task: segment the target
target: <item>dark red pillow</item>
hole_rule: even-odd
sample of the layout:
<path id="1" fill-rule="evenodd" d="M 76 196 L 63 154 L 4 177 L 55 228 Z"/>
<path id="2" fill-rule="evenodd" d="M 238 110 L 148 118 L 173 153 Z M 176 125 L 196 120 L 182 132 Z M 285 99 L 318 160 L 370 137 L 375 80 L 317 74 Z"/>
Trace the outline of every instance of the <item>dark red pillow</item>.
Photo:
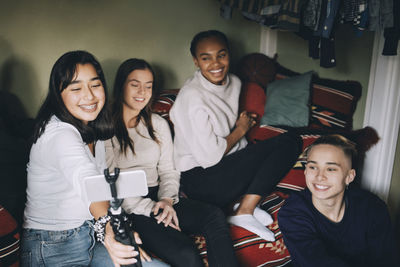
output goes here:
<path id="1" fill-rule="evenodd" d="M 171 108 L 174 103 L 179 92 L 179 89 L 167 89 L 169 90 L 164 90 L 157 96 L 155 98 L 152 105 L 152 110 L 153 112 L 158 114 L 165 119 L 166 119 L 170 126 L 172 132 L 173 134 L 173 125 L 169 117 L 169 112 Z"/>
<path id="2" fill-rule="evenodd" d="M 264 109 L 266 101 L 266 95 L 264 89 L 258 84 L 254 82 L 248 82 L 243 84 L 240 96 L 239 106 L 239 110 L 240 112 L 244 110 L 248 111 L 249 112 L 256 113 L 258 121 L 260 120 L 264 113 Z"/>
<path id="3" fill-rule="evenodd" d="M 179 94 L 179 89 L 167 89 L 169 90 L 164 90 L 157 96 L 155 96 L 155 98 L 153 102 L 152 109 L 153 112 L 157 113 L 163 117 L 168 116 L 169 111 L 176 99 L 178 92 Z"/>
<path id="4" fill-rule="evenodd" d="M 277 62 L 276 64 L 276 59 L 273 59 L 263 54 L 259 53 L 253 53 L 245 56 L 240 60 L 239 64 L 238 75 L 243 83 L 248 82 L 254 82 L 258 84 L 265 89 L 269 83 L 275 79 L 276 68 Z"/>

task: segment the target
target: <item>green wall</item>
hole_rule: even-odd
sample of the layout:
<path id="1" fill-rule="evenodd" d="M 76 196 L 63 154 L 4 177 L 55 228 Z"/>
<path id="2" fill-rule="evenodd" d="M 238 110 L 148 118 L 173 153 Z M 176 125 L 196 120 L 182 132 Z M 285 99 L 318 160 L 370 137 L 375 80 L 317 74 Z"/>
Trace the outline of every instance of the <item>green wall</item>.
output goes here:
<path id="1" fill-rule="evenodd" d="M 366 31 L 361 37 L 356 37 L 349 25 L 340 25 L 337 30 L 335 43 L 337 66 L 334 68 L 323 68 L 319 66 L 319 59 L 313 59 L 308 56 L 308 42 L 291 32 L 278 32 L 278 45 L 277 43 L 278 62 L 282 65 L 298 72 L 305 72 L 311 70 L 316 71 L 320 77 L 343 80 L 355 80 L 360 82 L 363 88 L 362 97 L 358 103 L 354 117 L 354 129 L 362 128 L 364 116 L 365 104 L 368 88 L 371 59 L 373 44 L 374 33 Z"/>
<path id="2" fill-rule="evenodd" d="M 219 15 L 219 0 L 120 0 L 116 1 L 98 0 L 12 0 L 0 0 L 0 91 L 6 91 L 18 97 L 29 116 L 35 115 L 47 91 L 49 75 L 52 66 L 58 57 L 70 50 L 83 49 L 93 53 L 100 61 L 104 69 L 109 86 L 113 83 L 116 69 L 123 60 L 132 57 L 146 58 L 155 68 L 160 88 L 179 88 L 195 69 L 189 50 L 189 44 L 194 34 L 202 30 L 217 29 L 225 32 L 231 41 L 234 64 L 244 54 L 259 50 L 260 30 L 258 25 L 244 19 L 237 11 L 231 20 L 224 20 Z"/>

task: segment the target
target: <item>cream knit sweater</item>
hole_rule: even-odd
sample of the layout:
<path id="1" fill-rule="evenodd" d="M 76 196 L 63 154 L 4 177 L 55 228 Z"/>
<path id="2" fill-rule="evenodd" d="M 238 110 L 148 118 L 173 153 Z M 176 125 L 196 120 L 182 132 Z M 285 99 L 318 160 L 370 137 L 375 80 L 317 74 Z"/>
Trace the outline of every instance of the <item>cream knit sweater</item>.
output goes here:
<path id="1" fill-rule="evenodd" d="M 238 117 L 239 97 L 241 86 L 240 80 L 234 74 L 229 74 L 224 85 L 215 85 L 204 78 L 200 71 L 196 71 L 193 77 L 187 80 L 181 89 L 175 102 L 170 112 L 170 117 L 174 125 L 175 134 L 174 145 L 174 159 L 176 167 L 179 171 L 185 171 L 200 166 L 204 168 L 210 167 L 218 163 L 224 155 L 227 144 L 225 139 L 231 132 L 234 127 Z M 241 149 L 248 145 L 244 137 L 228 152 L 232 153 Z"/>

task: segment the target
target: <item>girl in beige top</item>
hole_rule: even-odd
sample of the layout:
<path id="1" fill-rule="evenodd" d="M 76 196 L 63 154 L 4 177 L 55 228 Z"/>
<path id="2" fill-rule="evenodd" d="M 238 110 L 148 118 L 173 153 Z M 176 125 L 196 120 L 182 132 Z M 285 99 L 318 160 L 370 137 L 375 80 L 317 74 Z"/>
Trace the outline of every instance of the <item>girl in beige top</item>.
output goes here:
<path id="1" fill-rule="evenodd" d="M 206 238 L 209 266 L 238 266 L 234 254 L 228 226 L 223 212 L 215 206 L 197 201 L 179 197 L 179 186 L 180 174 L 175 168 L 173 161 L 173 148 L 171 134 L 168 124 L 164 119 L 150 111 L 153 95 L 154 74 L 151 67 L 146 61 L 139 59 L 128 59 L 119 67 L 116 77 L 114 88 L 114 101 L 112 109 L 115 132 L 115 136 L 106 142 L 106 155 L 108 167 L 119 167 L 122 171 L 140 169 L 146 172 L 148 180 L 149 194 L 144 197 L 126 198 L 121 206 L 132 216 L 134 230 L 140 233 L 145 248 L 173 266 L 197 267 L 204 266 L 197 250 L 188 234 L 202 234 Z"/>

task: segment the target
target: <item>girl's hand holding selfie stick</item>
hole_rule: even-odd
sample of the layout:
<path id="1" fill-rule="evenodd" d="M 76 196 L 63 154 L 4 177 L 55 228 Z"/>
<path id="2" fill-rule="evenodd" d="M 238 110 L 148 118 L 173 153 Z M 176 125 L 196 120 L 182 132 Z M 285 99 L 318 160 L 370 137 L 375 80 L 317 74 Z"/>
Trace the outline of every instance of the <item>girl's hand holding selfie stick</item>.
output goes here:
<path id="1" fill-rule="evenodd" d="M 112 227 L 113 231 L 115 235 L 115 240 L 123 244 L 133 246 L 137 252 L 139 252 L 139 248 L 137 244 L 133 235 L 132 226 L 131 222 L 126 215 L 125 211 L 121 207 L 123 199 L 119 199 L 117 196 L 116 182 L 118 178 L 120 171 L 119 167 L 114 169 L 114 175 L 110 175 L 108 168 L 104 170 L 104 175 L 106 180 L 110 187 L 112 198 L 110 201 L 110 206 L 107 214 L 111 217 L 110 223 Z M 129 267 L 142 267 L 141 259 L 139 253 L 136 257 L 137 262 L 133 264 L 127 265 L 123 265 Z"/>

